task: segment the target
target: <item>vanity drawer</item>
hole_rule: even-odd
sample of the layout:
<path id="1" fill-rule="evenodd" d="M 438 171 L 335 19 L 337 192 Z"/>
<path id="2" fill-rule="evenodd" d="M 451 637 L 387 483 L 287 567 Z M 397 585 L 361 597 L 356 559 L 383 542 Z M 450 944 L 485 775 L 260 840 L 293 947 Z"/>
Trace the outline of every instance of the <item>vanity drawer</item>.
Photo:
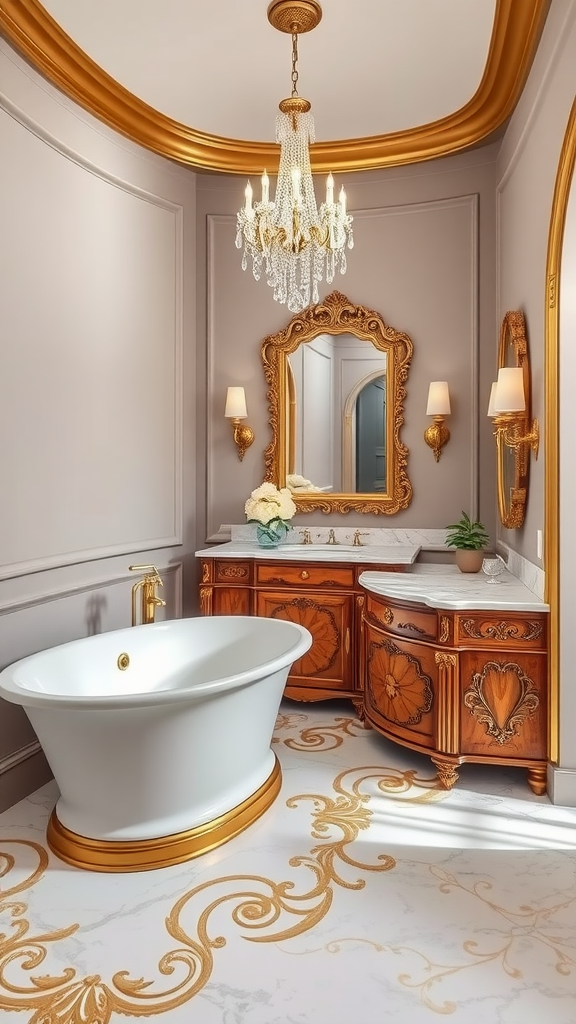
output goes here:
<path id="1" fill-rule="evenodd" d="M 263 564 L 259 562 L 256 567 L 257 584 L 275 586 L 284 585 L 315 588 L 316 587 L 345 588 L 349 589 L 353 587 L 354 579 L 353 566 L 347 566 L 298 564 Z"/>
<path id="2" fill-rule="evenodd" d="M 407 638 L 426 640 L 437 640 L 437 616 L 436 611 L 414 604 L 400 605 L 367 594 L 365 609 L 365 617 L 388 632 Z"/>
<path id="3" fill-rule="evenodd" d="M 516 648 L 541 650 L 547 648 L 547 617 L 532 613 L 509 615 L 497 612 L 485 613 L 476 613 L 460 614 L 456 617 L 455 633 L 459 646 L 474 647 L 488 646 L 493 650 L 499 647 L 510 649 Z"/>
<path id="4" fill-rule="evenodd" d="M 218 559 L 215 563 L 215 582 L 224 583 L 249 583 L 251 580 L 251 562 L 237 559 L 224 560 Z"/>

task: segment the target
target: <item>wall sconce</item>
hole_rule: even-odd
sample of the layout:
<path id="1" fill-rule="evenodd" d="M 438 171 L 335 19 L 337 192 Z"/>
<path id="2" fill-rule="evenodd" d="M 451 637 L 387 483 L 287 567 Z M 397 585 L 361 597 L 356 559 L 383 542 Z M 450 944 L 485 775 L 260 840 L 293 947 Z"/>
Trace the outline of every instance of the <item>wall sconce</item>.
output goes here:
<path id="1" fill-rule="evenodd" d="M 234 441 L 238 449 L 238 459 L 242 461 L 246 451 L 254 441 L 255 435 L 252 429 L 241 421 L 247 417 L 247 408 L 244 387 L 232 386 L 227 388 L 227 394 L 225 410 L 225 418 L 231 419 Z"/>
<path id="2" fill-rule="evenodd" d="M 529 487 L 529 454 L 531 450 L 537 459 L 539 443 L 539 426 L 537 420 L 531 420 L 531 374 L 524 314 L 520 311 L 510 311 L 505 314 L 500 331 L 498 362 L 498 379 L 492 384 L 487 414 L 493 421 L 497 452 L 497 490 L 499 514 L 502 525 L 509 529 L 519 529 L 524 523 Z"/>
<path id="3" fill-rule="evenodd" d="M 444 417 L 451 414 L 450 399 L 447 381 L 436 381 L 430 383 L 429 388 L 426 415 L 433 416 L 435 421 L 427 428 L 424 434 L 425 443 L 433 450 L 435 459 L 438 463 L 441 451 L 450 438 L 450 432 L 444 424 Z"/>
<path id="4" fill-rule="evenodd" d="M 501 367 L 498 372 L 498 379 L 492 386 L 488 413 L 494 420 L 496 436 L 509 448 L 516 450 L 523 446 L 528 446 L 537 459 L 539 446 L 539 425 L 536 419 L 529 425 L 524 388 L 524 370 L 522 366 L 517 367 Z"/>

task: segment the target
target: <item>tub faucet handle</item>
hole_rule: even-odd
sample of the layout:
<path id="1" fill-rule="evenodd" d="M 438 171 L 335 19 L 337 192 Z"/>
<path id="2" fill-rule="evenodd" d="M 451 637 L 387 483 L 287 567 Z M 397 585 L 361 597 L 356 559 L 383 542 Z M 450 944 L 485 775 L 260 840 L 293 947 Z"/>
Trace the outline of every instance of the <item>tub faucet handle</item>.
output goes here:
<path id="1" fill-rule="evenodd" d="M 155 565 L 149 564 L 151 565 L 132 565 L 128 567 L 130 571 L 136 572 L 140 572 L 153 577 L 162 585 L 162 582 L 159 571 Z"/>

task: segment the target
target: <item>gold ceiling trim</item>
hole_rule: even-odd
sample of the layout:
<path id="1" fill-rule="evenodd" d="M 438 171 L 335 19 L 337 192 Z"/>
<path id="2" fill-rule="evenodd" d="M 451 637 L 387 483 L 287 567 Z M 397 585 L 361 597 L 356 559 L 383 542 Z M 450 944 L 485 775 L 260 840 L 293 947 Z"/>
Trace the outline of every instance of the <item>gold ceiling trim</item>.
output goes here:
<path id="1" fill-rule="evenodd" d="M 100 68 L 60 27 L 37 0 L 2 0 L 0 7 L 0 33 L 57 87 L 106 124 L 137 143 L 164 156 L 200 169 L 230 173 L 260 173 L 264 166 L 277 166 L 278 145 L 224 138 L 199 131 L 168 118 L 131 93 Z M 525 83 L 551 0 L 497 0 L 493 30 L 485 70 L 477 93 L 464 107 L 443 119 L 408 130 L 385 135 L 320 143 L 311 147 L 312 169 L 317 172 L 338 172 L 373 169 L 422 161 L 470 147 L 490 135 L 510 116 Z"/>

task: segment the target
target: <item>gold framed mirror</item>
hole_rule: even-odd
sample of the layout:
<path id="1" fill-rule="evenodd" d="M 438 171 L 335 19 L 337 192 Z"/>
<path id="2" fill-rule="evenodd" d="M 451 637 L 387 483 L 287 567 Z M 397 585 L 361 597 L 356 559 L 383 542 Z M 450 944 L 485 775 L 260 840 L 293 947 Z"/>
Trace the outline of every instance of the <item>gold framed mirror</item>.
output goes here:
<path id="1" fill-rule="evenodd" d="M 281 487 L 290 486 L 298 511 L 347 512 L 354 510 L 366 513 L 393 514 L 409 506 L 413 491 L 407 472 L 408 449 L 400 440 L 408 373 L 414 346 L 409 336 L 387 325 L 377 312 L 351 302 L 346 296 L 335 290 L 323 301 L 295 315 L 281 332 L 265 337 L 260 350 L 268 389 L 269 417 L 272 439 L 265 451 L 265 479 Z"/>
<path id="2" fill-rule="evenodd" d="M 497 450 L 497 486 L 499 515 L 503 526 L 509 529 L 518 529 L 524 524 L 529 482 L 529 459 L 530 449 L 537 458 L 538 448 L 538 423 L 531 420 L 531 374 L 524 314 L 520 311 L 508 311 L 504 317 L 500 330 L 498 360 L 499 380 L 496 386 L 500 387 L 501 369 L 521 369 L 520 379 L 523 390 L 523 410 L 516 404 L 512 411 L 495 412 L 494 421 Z"/>

